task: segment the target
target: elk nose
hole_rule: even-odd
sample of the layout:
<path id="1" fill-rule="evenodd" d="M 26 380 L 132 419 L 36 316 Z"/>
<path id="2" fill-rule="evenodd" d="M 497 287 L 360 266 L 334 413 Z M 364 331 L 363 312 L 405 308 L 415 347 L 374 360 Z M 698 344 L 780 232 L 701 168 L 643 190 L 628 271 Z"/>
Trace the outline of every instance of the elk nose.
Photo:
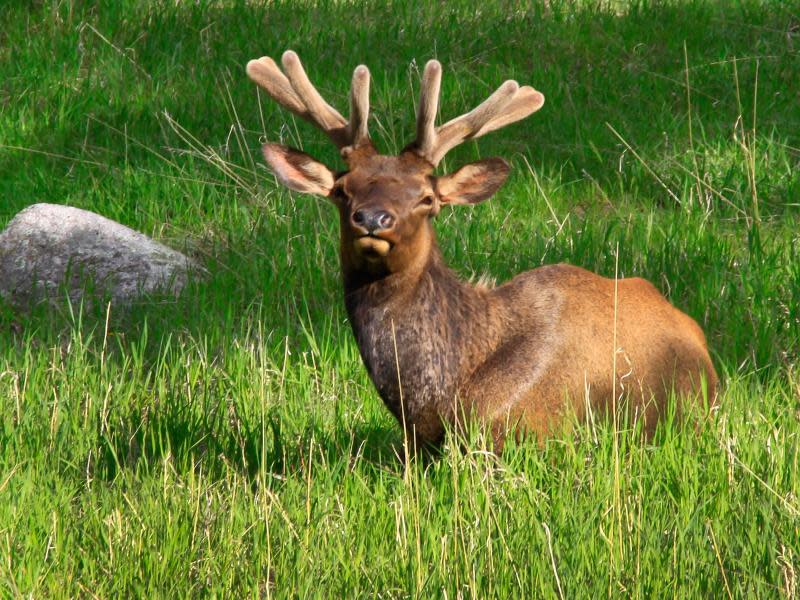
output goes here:
<path id="1" fill-rule="evenodd" d="M 353 213 L 352 220 L 355 225 L 364 229 L 371 234 L 378 231 L 388 230 L 392 228 L 395 222 L 394 216 L 386 210 L 371 210 L 359 209 Z"/>

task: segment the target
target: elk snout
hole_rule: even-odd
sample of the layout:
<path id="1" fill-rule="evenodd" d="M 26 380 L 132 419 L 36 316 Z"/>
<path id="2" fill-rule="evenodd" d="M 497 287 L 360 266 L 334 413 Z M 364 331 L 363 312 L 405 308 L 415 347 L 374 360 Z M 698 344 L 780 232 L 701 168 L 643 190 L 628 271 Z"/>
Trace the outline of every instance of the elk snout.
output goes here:
<path id="1" fill-rule="evenodd" d="M 357 228 L 365 230 L 367 234 L 371 234 L 391 230 L 394 226 L 396 219 L 390 212 L 382 209 L 361 209 L 354 211 L 351 217 L 352 224 Z"/>
<path id="2" fill-rule="evenodd" d="M 392 247 L 392 243 L 381 235 L 392 231 L 396 223 L 395 215 L 384 209 L 359 208 L 352 213 L 350 219 L 355 232 L 359 234 L 353 242 L 356 252 L 368 261 L 378 261 L 387 256 Z"/>

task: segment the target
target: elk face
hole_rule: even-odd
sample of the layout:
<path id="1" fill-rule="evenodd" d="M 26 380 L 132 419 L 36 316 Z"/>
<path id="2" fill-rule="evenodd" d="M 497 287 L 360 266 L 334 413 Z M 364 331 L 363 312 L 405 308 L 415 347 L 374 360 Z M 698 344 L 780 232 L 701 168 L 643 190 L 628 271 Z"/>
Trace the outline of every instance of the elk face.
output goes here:
<path id="1" fill-rule="evenodd" d="M 434 182 L 430 176 L 431 167 L 410 154 L 397 157 L 383 156 L 373 153 L 353 152 L 346 158 L 351 168 L 336 181 L 331 196 L 339 209 L 342 257 L 352 268 L 374 272 L 397 272 L 407 267 L 429 244 L 430 230 L 427 222 L 437 209 Z"/>
<path id="2" fill-rule="evenodd" d="M 424 69 L 417 119 L 417 138 L 398 156 L 384 156 L 376 152 L 369 138 L 367 124 L 369 109 L 369 71 L 363 64 L 354 70 L 350 97 L 351 113 L 349 122 L 326 103 L 311 83 L 295 52 L 287 51 L 282 58 L 283 72 L 269 56 L 250 61 L 247 66 L 247 74 L 274 99 L 295 114 L 321 128 L 339 148 L 349 168 L 344 173 L 336 173 L 306 154 L 274 143 L 263 146 L 265 159 L 281 182 L 291 189 L 330 198 L 339 209 L 341 225 L 341 251 L 344 270 L 365 270 L 373 274 L 398 272 L 425 258 L 432 241 L 431 217 L 437 215 L 442 204 L 473 204 L 488 198 L 500 187 L 507 176 L 510 167 L 501 159 L 493 158 L 469 164 L 449 175 L 434 177 L 432 172 L 447 152 L 457 145 L 519 120 L 542 108 L 544 97 L 532 88 L 508 80 L 474 110 L 440 126 L 435 126 L 442 67 L 436 60 L 429 61 Z"/>
<path id="3" fill-rule="evenodd" d="M 432 239 L 432 232 L 429 222 L 438 213 L 443 204 L 473 204 L 488 198 L 502 185 L 509 171 L 508 165 L 501 159 L 495 158 L 469 164 L 450 175 L 439 177 L 432 176 L 433 166 L 414 152 L 406 151 L 395 157 L 378 155 L 370 145 L 343 153 L 350 169 L 338 175 L 305 153 L 274 144 L 268 144 L 263 147 L 265 159 L 281 182 L 291 189 L 329 198 L 339 209 L 342 259 L 348 268 L 377 274 L 399 272 L 425 258 Z"/>

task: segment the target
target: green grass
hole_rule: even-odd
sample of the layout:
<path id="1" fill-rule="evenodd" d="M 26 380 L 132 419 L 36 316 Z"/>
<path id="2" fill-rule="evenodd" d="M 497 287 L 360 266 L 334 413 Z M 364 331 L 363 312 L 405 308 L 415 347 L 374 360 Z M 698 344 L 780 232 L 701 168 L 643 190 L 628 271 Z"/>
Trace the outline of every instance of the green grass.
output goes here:
<path id="1" fill-rule="evenodd" d="M 800 5 L 793 1 L 548 2 L 531 7 L 508 1 L 430 3 L 407 0 L 388 3 L 244 2 L 5 2 L 0 9 L 0 227 L 30 202 L 49 201 L 87 208 L 139 229 L 202 260 L 211 274 L 177 300 L 149 298 L 126 312 L 61 304 L 26 314 L 0 305 L 0 596 L 465 597 L 790 597 L 800 591 L 800 96 Z M 519 444 L 495 458 L 474 438 L 463 452 L 452 439 L 439 459 L 407 466 L 393 456 L 402 434 L 370 385 L 344 315 L 336 252 L 338 234 L 334 208 L 321 201 L 283 191 L 260 163 L 259 142 L 282 139 L 336 165 L 336 154 L 323 135 L 260 97 L 242 71 L 247 59 L 296 48 L 327 99 L 344 109 L 353 66 L 364 61 L 372 68 L 373 135 L 381 150 L 396 151 L 410 140 L 420 67 L 432 56 L 445 64 L 441 106 L 444 119 L 468 110 L 510 76 L 543 90 L 548 102 L 538 115 L 451 153 L 446 169 L 480 156 L 503 155 L 514 163 L 514 175 L 494 200 L 440 215 L 438 229 L 445 256 L 461 274 L 488 273 L 500 280 L 541 264 L 565 261 L 605 274 L 644 275 L 703 326 L 724 385 L 720 411 L 698 434 L 666 422 L 650 445 L 600 422 L 543 445 Z"/>

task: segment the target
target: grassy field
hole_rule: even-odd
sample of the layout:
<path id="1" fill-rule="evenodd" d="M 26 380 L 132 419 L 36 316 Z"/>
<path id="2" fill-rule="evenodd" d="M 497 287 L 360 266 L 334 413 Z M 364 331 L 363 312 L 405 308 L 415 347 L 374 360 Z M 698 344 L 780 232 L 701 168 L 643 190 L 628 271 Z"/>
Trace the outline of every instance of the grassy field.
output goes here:
<path id="1" fill-rule="evenodd" d="M 551 0 L 531 7 L 513 1 L 455 2 L 188 2 L 16 0 L 0 5 L 0 227 L 31 202 L 46 201 L 87 208 L 136 228 L 203 261 L 211 274 L 175 299 L 151 298 L 125 312 L 101 305 L 41 307 L 24 314 L 0 304 L 0 597 L 380 597 L 384 598 L 797 597 L 800 585 L 800 3 L 762 0 L 600 2 Z M 574 433 L 543 445 L 518 444 L 496 458 L 475 438 L 464 452 L 452 440 L 439 459 L 405 465 L 394 456 L 402 433 L 370 385 L 345 318 L 339 282 L 335 209 L 323 201 L 283 191 L 260 162 L 259 145 L 266 139 L 296 145 L 335 166 L 336 153 L 321 133 L 261 97 L 243 73 L 246 60 L 266 54 L 276 57 L 286 48 L 297 49 L 326 98 L 344 110 L 353 66 L 366 61 L 373 73 L 373 138 L 384 152 L 399 150 L 412 137 L 420 68 L 432 56 L 444 64 L 441 110 L 443 119 L 467 111 L 508 77 L 533 85 L 547 96 L 545 108 L 530 119 L 460 148 L 446 159 L 443 171 L 480 156 L 502 155 L 514 164 L 514 174 L 494 200 L 440 215 L 437 226 L 444 255 L 464 277 L 487 273 L 501 281 L 526 269 L 563 260 L 600 273 L 645 276 L 704 327 L 723 385 L 721 410 L 699 434 L 666 423 L 648 445 L 606 423 L 576 426 Z"/>

